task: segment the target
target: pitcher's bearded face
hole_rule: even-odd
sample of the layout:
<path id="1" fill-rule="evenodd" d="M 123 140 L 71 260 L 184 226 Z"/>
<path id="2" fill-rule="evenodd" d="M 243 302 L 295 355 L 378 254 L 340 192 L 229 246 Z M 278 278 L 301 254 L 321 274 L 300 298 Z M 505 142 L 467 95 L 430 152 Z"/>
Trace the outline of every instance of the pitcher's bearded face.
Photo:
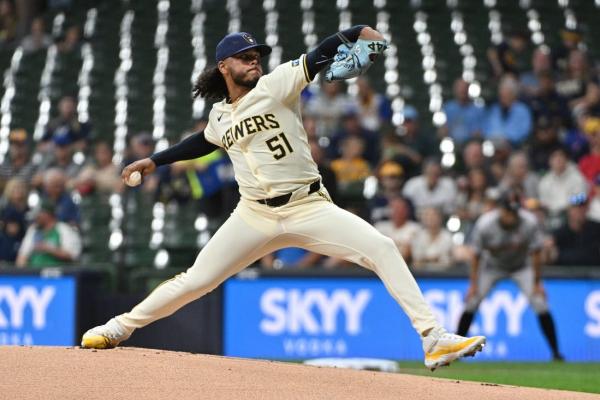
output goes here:
<path id="1" fill-rule="evenodd" d="M 261 57 L 259 52 L 253 49 L 251 49 L 229 57 L 226 61 L 227 68 L 234 83 L 239 86 L 250 88 L 254 88 L 262 75 Z"/>

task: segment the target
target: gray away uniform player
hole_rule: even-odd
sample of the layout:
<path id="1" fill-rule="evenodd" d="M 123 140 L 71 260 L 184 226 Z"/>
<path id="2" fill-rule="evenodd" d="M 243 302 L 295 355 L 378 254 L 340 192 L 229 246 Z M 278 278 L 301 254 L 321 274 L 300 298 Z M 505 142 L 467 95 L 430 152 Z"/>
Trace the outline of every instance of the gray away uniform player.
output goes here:
<path id="1" fill-rule="evenodd" d="M 540 325 L 550 347 L 555 360 L 563 360 L 558 348 L 554 324 L 548 306 L 541 280 L 541 267 L 540 254 L 543 238 L 540 226 L 534 214 L 520 208 L 520 196 L 515 192 L 509 192 L 502 197 L 499 208 L 490 211 L 480 216 L 473 230 L 471 241 L 476 254 L 471 267 L 471 279 L 469 291 L 467 295 L 465 310 L 460 318 L 457 334 L 462 335 L 467 333 L 480 303 L 498 281 L 508 278 L 513 280 L 527 297 L 539 320 Z"/>
<path id="2" fill-rule="evenodd" d="M 426 366 L 432 369 L 445 365 L 460 357 L 473 355 L 484 347 L 485 337 L 466 338 L 446 332 L 436 320 L 394 243 L 363 220 L 332 203 L 311 155 L 307 135 L 303 128 L 300 110 L 300 92 L 314 79 L 315 75 L 329 65 L 326 75 L 327 80 L 344 79 L 363 73 L 387 45 L 378 31 L 365 26 L 356 26 L 325 39 L 314 51 L 276 67 L 270 74 L 262 75 L 261 57 L 270 53 L 270 47 L 258 43 L 247 32 L 227 35 L 217 46 L 216 57 L 217 66 L 206 70 L 198 78 L 194 90 L 196 96 L 218 98 L 210 113 L 207 128 L 164 151 L 127 166 L 121 175 L 125 181 L 135 170 L 146 176 L 158 166 L 207 154 L 220 147 L 226 150 L 232 162 L 241 197 L 236 209 L 200 252 L 194 264 L 185 272 L 163 283 L 131 311 L 115 317 L 106 324 L 89 330 L 82 338 L 82 347 L 103 348 L 113 347 L 130 336 L 134 330 L 173 313 L 181 307 L 211 291 L 226 279 L 267 254 L 284 247 L 299 247 L 315 252 L 348 260 L 374 271 L 382 280 L 390 293 L 408 315 L 413 326 L 422 339 Z"/>

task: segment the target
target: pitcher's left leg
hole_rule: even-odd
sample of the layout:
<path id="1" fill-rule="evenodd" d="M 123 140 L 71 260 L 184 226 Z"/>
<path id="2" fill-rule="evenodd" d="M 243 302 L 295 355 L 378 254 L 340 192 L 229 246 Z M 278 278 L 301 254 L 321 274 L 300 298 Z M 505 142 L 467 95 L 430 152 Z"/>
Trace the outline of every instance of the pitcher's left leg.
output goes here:
<path id="1" fill-rule="evenodd" d="M 408 316 L 415 330 L 422 336 L 427 366 L 432 369 L 449 363 L 455 359 L 467 355 L 472 355 L 483 347 L 485 337 L 466 338 L 448 333 L 439 325 L 400 253 L 392 240 L 379 233 L 375 228 L 357 216 L 330 203 L 316 200 L 313 204 L 303 205 L 307 208 L 290 215 L 283 223 L 285 232 L 298 236 L 298 245 L 318 253 L 343 258 L 372 270 L 381 278 L 389 292 L 400 305 Z"/>

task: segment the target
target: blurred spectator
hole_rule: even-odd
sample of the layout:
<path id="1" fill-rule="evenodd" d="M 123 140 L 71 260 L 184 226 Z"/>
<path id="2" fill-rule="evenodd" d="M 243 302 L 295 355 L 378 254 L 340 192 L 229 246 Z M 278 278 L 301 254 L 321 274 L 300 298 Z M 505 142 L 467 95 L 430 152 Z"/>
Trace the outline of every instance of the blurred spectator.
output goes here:
<path id="1" fill-rule="evenodd" d="M 158 168 L 158 175 L 160 179 L 158 190 L 160 202 L 175 202 L 181 204 L 193 204 L 210 218 L 219 219 L 230 214 L 239 200 L 239 195 L 233 177 L 232 165 L 229 159 L 222 150 L 218 149 L 204 156 L 192 160 L 182 161 Z M 183 133 L 182 140 L 188 137 L 192 133 Z"/>
<path id="2" fill-rule="evenodd" d="M 352 104 L 350 99 L 343 91 L 343 84 L 339 81 L 335 81 L 327 84 L 324 80 L 321 84 L 321 89 L 319 93 L 314 96 L 307 102 L 305 112 L 316 120 L 316 132 L 319 137 L 330 137 L 338 129 L 341 116 Z"/>
<path id="3" fill-rule="evenodd" d="M 24 38 L 21 44 L 24 52 L 28 53 L 35 52 L 41 50 L 46 49 L 52 44 L 52 40 L 50 35 L 46 34 L 45 28 L 45 23 L 43 17 L 37 17 L 32 21 L 30 30 L 30 34 Z"/>
<path id="4" fill-rule="evenodd" d="M 536 218 L 540 227 L 542 228 L 542 235 L 544 236 L 545 240 L 550 237 L 549 232 L 562 225 L 562 221 L 558 218 L 552 219 L 552 217 L 548 218 L 546 210 L 538 199 L 530 198 L 523 201 L 523 205 L 525 209 L 531 212 Z M 544 259 L 543 263 L 548 263 L 548 259 Z"/>
<path id="5" fill-rule="evenodd" d="M 412 106 L 406 105 L 403 110 L 404 119 L 399 133 L 399 137 L 393 136 L 387 138 L 384 147 L 386 154 L 386 159 L 392 159 L 399 163 L 404 168 L 405 174 L 409 177 L 415 176 L 419 172 L 423 159 L 432 155 L 437 155 L 438 151 L 438 147 L 434 140 L 434 135 L 430 135 L 425 132 L 421 132 L 419 125 L 419 115 L 417 110 Z"/>
<path id="6" fill-rule="evenodd" d="M 468 171 L 466 190 L 459 193 L 456 202 L 457 213 L 461 220 L 469 226 L 474 223 L 477 218 L 486 210 L 485 200 L 485 196 L 488 185 L 487 177 L 485 171 L 480 168 L 473 168 Z"/>
<path id="7" fill-rule="evenodd" d="M 589 144 L 587 135 L 584 128 L 586 122 L 589 117 L 585 115 L 581 115 L 574 119 L 574 123 L 572 127 L 566 131 L 561 139 L 564 147 L 567 149 L 570 156 L 574 161 L 579 161 L 581 157 L 588 154 L 589 150 Z"/>
<path id="8" fill-rule="evenodd" d="M 549 211 L 551 215 L 557 215 L 565 211 L 569 204 L 569 199 L 574 195 L 580 193 L 585 193 L 587 189 L 586 181 L 577 168 L 575 164 L 569 161 L 566 151 L 562 148 L 558 148 L 551 153 L 550 160 L 550 171 L 541 178 L 539 185 L 539 199 L 542 205 Z"/>
<path id="9" fill-rule="evenodd" d="M 129 141 L 129 145 L 126 151 L 126 156 L 123 162 L 123 165 L 128 165 L 133 162 L 145 158 L 150 157 L 154 151 L 155 143 L 151 134 L 144 132 L 134 135 Z M 160 178 L 158 173 L 144 177 L 141 185 L 132 188 L 128 188 L 128 190 L 142 190 L 148 193 L 155 193 L 158 188 Z"/>
<path id="10" fill-rule="evenodd" d="M 493 158 L 490 165 L 490 170 L 492 178 L 490 182 L 497 186 L 503 181 L 506 171 L 506 162 L 498 159 L 497 158 Z"/>
<path id="11" fill-rule="evenodd" d="M 192 160 L 182 161 L 171 164 L 159 170 L 160 181 L 159 186 L 159 197 L 162 202 L 168 203 L 172 201 L 181 204 L 186 204 L 192 202 L 197 202 L 203 195 L 201 185 L 197 173 L 203 170 L 206 166 L 205 162 L 197 163 L 198 159 Z M 182 140 L 189 136 L 189 133 L 182 136 Z"/>
<path id="12" fill-rule="evenodd" d="M 500 184 L 501 188 L 505 191 L 512 190 L 522 194 L 526 198 L 538 198 L 538 193 L 539 179 L 534 172 L 530 171 L 528 159 L 526 153 L 519 151 L 514 153 L 510 156 L 504 177 Z"/>
<path id="13" fill-rule="evenodd" d="M 411 243 L 412 264 L 415 269 L 425 268 L 440 270 L 447 269 L 453 265 L 452 251 L 453 247 L 452 235 L 442 225 L 442 214 L 439 209 L 432 207 L 428 207 L 423 209 L 421 220 L 423 228 L 416 233 Z"/>
<path id="14" fill-rule="evenodd" d="M 444 104 L 443 109 L 447 120 L 445 125 L 440 129 L 442 136 L 450 136 L 456 143 L 460 145 L 475 137 L 480 137 L 484 113 L 484 108 L 475 104 L 469 97 L 468 90 L 470 85 L 464 79 L 460 78 L 454 81 L 453 89 L 454 99 L 449 101 Z"/>
<path id="15" fill-rule="evenodd" d="M 513 147 L 509 141 L 505 139 L 499 137 L 488 141 L 487 143 L 492 145 L 491 148 L 493 151 L 491 158 L 491 163 L 498 162 L 504 165 L 507 163 L 509 158 L 513 151 Z"/>
<path id="16" fill-rule="evenodd" d="M 417 209 L 417 213 L 419 217 L 423 209 L 430 207 L 435 207 L 440 209 L 447 215 L 454 211 L 457 191 L 455 183 L 451 178 L 442 176 L 442 169 L 440 163 L 434 159 L 427 159 L 423 164 L 422 175 L 412 178 L 406 182 L 403 191 L 403 195 L 410 200 Z"/>
<path id="17" fill-rule="evenodd" d="M 331 161 L 331 169 L 334 171 L 338 185 L 338 192 L 341 200 L 345 199 L 344 205 L 348 201 L 359 201 L 363 199 L 362 192 L 364 179 L 368 177 L 370 173 L 370 168 L 368 162 L 360 156 L 363 153 L 364 143 L 361 138 L 354 136 L 349 136 L 342 141 L 342 157 Z"/>
<path id="18" fill-rule="evenodd" d="M 540 80 L 542 75 L 548 76 L 552 77 L 552 64 L 549 50 L 545 47 L 539 47 L 534 50 L 532 57 L 532 70 L 524 73 L 520 75 L 520 83 L 523 95 L 529 98 L 536 96 L 539 94 L 541 88 L 541 84 Z"/>
<path id="19" fill-rule="evenodd" d="M 579 48 L 583 38 L 582 33 L 579 29 L 573 28 L 563 27 L 560 32 L 561 39 L 561 43 L 552 50 L 551 54 L 554 68 L 560 72 L 566 71 L 568 67 L 568 60 L 570 52 Z"/>
<path id="20" fill-rule="evenodd" d="M 25 36 L 29 31 L 31 23 L 35 16 L 40 15 L 44 10 L 44 1 L 40 0 L 20 0 L 16 1 L 13 1 L 16 10 L 16 14 L 18 17 L 17 33 L 17 37 L 21 38 Z"/>
<path id="21" fill-rule="evenodd" d="M 67 179 L 66 185 L 69 189 L 73 188 L 74 182 L 82 168 L 82 165 L 74 161 L 73 153 L 74 145 L 68 136 L 55 136 L 52 140 L 53 144 L 51 154 L 48 155 L 45 160 L 40 166 L 32 181 L 32 186 L 37 187 L 43 183 L 43 177 L 46 171 L 51 168 L 57 168 L 64 172 Z"/>
<path id="22" fill-rule="evenodd" d="M 596 176 L 593 182 L 593 186 L 592 190 L 593 196 L 590 200 L 587 218 L 596 223 L 600 223 L 600 174 Z"/>
<path id="23" fill-rule="evenodd" d="M 326 158 L 325 158 L 323 149 L 319 145 L 316 139 L 309 139 L 309 143 L 312 157 L 317 165 L 320 174 L 322 178 L 322 182 L 330 196 L 333 202 L 335 203 L 338 196 L 337 193 L 337 179 L 335 173 L 331 168 L 330 164 Z"/>
<path id="24" fill-rule="evenodd" d="M 155 142 L 151 134 L 146 132 L 142 132 L 135 135 L 130 138 L 128 147 L 126 150 L 126 158 L 123 164 L 127 165 L 133 162 L 141 159 L 146 158 L 152 155 L 154 151 Z"/>
<path id="25" fill-rule="evenodd" d="M 496 78 L 500 78 L 507 73 L 518 75 L 527 69 L 526 51 L 528 44 L 528 36 L 525 32 L 517 31 L 512 31 L 509 35 L 507 40 L 488 49 L 487 54 L 488 60 L 492 68 L 493 73 Z"/>
<path id="26" fill-rule="evenodd" d="M 477 139 L 472 139 L 463 145 L 461 156 L 453 167 L 455 172 L 460 175 L 467 175 L 471 169 L 480 169 L 484 171 L 488 185 L 495 185 L 496 183 L 490 169 L 490 160 L 484 156 L 482 142 Z"/>
<path id="27" fill-rule="evenodd" d="M 86 145 L 91 129 L 90 123 L 86 122 L 81 122 L 78 120 L 76 100 L 70 96 L 64 96 L 59 102 L 58 106 L 59 116 L 49 122 L 42 138 L 42 142 L 40 146 L 40 150 L 47 151 L 51 140 L 58 140 L 62 142 L 73 143 L 75 150 L 85 150 Z"/>
<path id="28" fill-rule="evenodd" d="M 12 178 L 7 184 L 3 194 L 0 210 L 0 263 L 14 263 L 16 259 L 17 253 L 25 233 L 26 227 L 27 198 L 28 192 L 27 186 L 25 182 L 18 178 Z"/>
<path id="29" fill-rule="evenodd" d="M 575 115 L 587 113 L 600 114 L 600 88 L 598 84 L 598 80 L 594 75 L 593 71 L 589 64 L 586 53 L 580 50 L 572 50 L 569 55 L 568 69 L 562 78 L 556 85 L 556 89 L 558 93 L 566 98 L 570 107 Z"/>
<path id="30" fill-rule="evenodd" d="M 0 0 L 0 49 L 6 48 L 12 46 L 14 40 L 16 36 L 17 20 L 13 4 L 10 0 Z"/>
<path id="31" fill-rule="evenodd" d="M 16 264 L 20 268 L 28 267 L 33 268 L 41 268 L 61 265 L 73 262 L 77 260 L 81 253 L 81 240 L 77 231 L 67 224 L 58 221 L 55 212 L 55 207 L 53 203 L 47 200 L 43 200 L 35 214 L 35 222 L 28 228 L 18 253 Z"/>
<path id="32" fill-rule="evenodd" d="M 24 180 L 18 177 L 14 177 L 9 180 L 5 186 L 2 197 L 0 200 L 0 209 L 13 208 L 22 214 L 23 218 L 25 218 L 25 214 L 27 210 L 28 185 Z"/>
<path id="33" fill-rule="evenodd" d="M 378 135 L 374 132 L 363 127 L 358 113 L 355 109 L 351 108 L 344 111 L 341 121 L 342 121 L 341 129 L 337 130 L 335 134 L 331 138 L 328 148 L 328 154 L 330 159 L 335 159 L 341 157 L 341 151 L 342 143 L 346 138 L 353 137 L 361 139 L 364 145 L 361 156 L 368 161 L 373 168 L 379 162 L 380 156 L 380 147 Z"/>
<path id="34" fill-rule="evenodd" d="M 30 183 L 35 173 L 36 167 L 30 162 L 29 151 L 27 143 L 27 132 L 23 129 L 17 129 L 9 132 L 9 149 L 8 156 L 0 166 L 0 191 L 3 191 L 5 185 L 8 180 L 14 177 L 18 177 L 22 179 L 28 184 Z"/>
<path id="35" fill-rule="evenodd" d="M 404 171 L 401 165 L 393 161 L 389 160 L 382 163 L 377 170 L 377 186 L 374 194 L 369 200 L 369 208 L 371 212 L 370 218 L 371 222 L 375 223 L 379 221 L 388 219 L 390 215 L 388 204 L 389 199 L 401 196 L 404 179 Z"/>
<path id="36" fill-rule="evenodd" d="M 77 177 L 74 186 L 82 196 L 93 193 L 108 195 L 112 193 L 119 192 L 124 188 L 120 176 L 120 169 L 112 161 L 113 154 L 111 148 L 107 142 L 103 141 L 97 141 L 94 146 L 94 160 L 85 165 Z"/>
<path id="37" fill-rule="evenodd" d="M 193 160 L 183 161 L 164 166 L 158 168 L 159 185 L 158 190 L 159 200 L 163 202 L 175 202 L 181 204 L 190 204 L 203 212 L 209 219 L 220 220 L 227 216 L 233 211 L 239 200 L 239 192 L 233 174 L 233 166 L 223 150 L 219 149 L 211 153 Z M 129 157 L 145 157 L 147 150 L 148 143 L 153 144 L 152 138 L 147 134 L 141 134 L 140 142 L 135 143 L 137 156 L 132 153 Z M 195 120 L 191 130 L 182 134 L 182 140 L 193 134 L 204 130 L 208 124 L 206 116 Z"/>
<path id="38" fill-rule="evenodd" d="M 411 207 L 408 201 L 401 197 L 393 197 L 389 200 L 390 220 L 377 222 L 374 226 L 382 234 L 391 238 L 395 243 L 398 249 L 407 262 L 411 259 L 411 241 L 422 227 L 418 224 L 410 219 Z"/>
<path id="39" fill-rule="evenodd" d="M 366 76 L 359 76 L 356 81 L 358 89 L 357 98 L 357 103 L 359 111 L 360 119 L 362 126 L 372 131 L 377 131 L 385 124 L 389 124 L 391 120 L 392 114 L 391 104 L 386 97 L 378 93 L 377 94 Z"/>
<path id="40" fill-rule="evenodd" d="M 304 114 L 302 118 L 303 127 L 306 133 L 309 140 L 318 140 L 318 137 L 316 132 L 317 126 L 317 119 L 312 116 L 308 114 Z M 325 142 L 327 142 L 326 139 Z"/>
<path id="41" fill-rule="evenodd" d="M 594 222 L 586 218 L 587 208 L 588 204 L 585 194 L 571 197 L 567 215 L 567 224 L 553 233 L 553 238 L 549 244 L 551 252 L 551 258 L 556 265 L 573 266 L 598 266 L 598 261 L 600 258 L 600 224 Z"/>
<path id="42" fill-rule="evenodd" d="M 600 118 L 596 117 L 591 117 L 586 119 L 584 126 L 584 130 L 587 135 L 589 143 L 589 154 L 582 156 L 579 161 L 579 169 L 588 181 L 591 182 L 600 172 Z"/>
<path id="43" fill-rule="evenodd" d="M 70 194 L 66 189 L 66 175 L 61 169 L 55 168 L 51 168 L 45 172 L 43 180 L 43 198 L 48 200 L 54 205 L 55 209 L 54 214 L 58 220 L 75 226 L 79 224 L 80 217 L 79 208 L 73 201 Z"/>
<path id="44" fill-rule="evenodd" d="M 532 121 L 530 109 L 523 103 L 517 100 L 518 92 L 518 85 L 515 79 L 507 75 L 501 80 L 498 91 L 498 102 L 492 104 L 487 112 L 483 125 L 484 136 L 489 139 L 499 138 L 507 140 L 514 145 L 519 145 L 526 140 L 531 130 Z"/>
<path id="45" fill-rule="evenodd" d="M 62 40 L 57 44 L 58 50 L 62 53 L 71 53 L 79 51 L 81 46 L 81 31 L 78 25 L 74 25 L 69 27 L 66 31 Z"/>
<path id="46" fill-rule="evenodd" d="M 539 80 L 539 87 L 535 95 L 530 97 L 528 101 L 536 121 L 542 118 L 547 120 L 555 129 L 571 128 L 572 124 L 571 112 L 568 105 L 567 99 L 556 91 L 554 78 L 551 72 L 543 72 L 538 76 Z"/>
<path id="47" fill-rule="evenodd" d="M 483 152 L 482 143 L 478 140 L 472 140 L 467 143 L 464 147 L 462 153 L 462 158 L 466 172 L 467 171 L 474 168 L 485 168 L 486 161 Z"/>
<path id="48" fill-rule="evenodd" d="M 532 170 L 539 172 L 544 172 L 548 170 L 549 166 L 549 160 L 551 153 L 562 146 L 559 139 L 559 135 L 556 127 L 552 125 L 548 119 L 545 118 L 541 118 L 535 123 L 534 134 L 528 146 L 528 154 Z"/>
<path id="49" fill-rule="evenodd" d="M 12 209 L 7 209 L 2 211 L 0 218 L 0 266 L 3 264 L 11 264 L 15 263 L 17 255 L 23 239 L 27 225 L 20 215 Z"/>

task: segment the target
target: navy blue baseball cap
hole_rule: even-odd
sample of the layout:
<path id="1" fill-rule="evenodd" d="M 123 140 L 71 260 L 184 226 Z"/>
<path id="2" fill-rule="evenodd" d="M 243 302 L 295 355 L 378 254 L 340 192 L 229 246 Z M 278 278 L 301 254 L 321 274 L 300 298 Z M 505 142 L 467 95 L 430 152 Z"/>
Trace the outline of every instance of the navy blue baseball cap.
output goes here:
<path id="1" fill-rule="evenodd" d="M 224 37 L 218 44 L 216 48 L 216 61 L 217 63 L 231 56 L 250 49 L 257 49 L 262 56 L 268 55 L 273 51 L 271 47 L 265 44 L 260 44 L 255 40 L 253 36 L 245 32 L 235 32 L 237 33 L 232 33 Z"/>

